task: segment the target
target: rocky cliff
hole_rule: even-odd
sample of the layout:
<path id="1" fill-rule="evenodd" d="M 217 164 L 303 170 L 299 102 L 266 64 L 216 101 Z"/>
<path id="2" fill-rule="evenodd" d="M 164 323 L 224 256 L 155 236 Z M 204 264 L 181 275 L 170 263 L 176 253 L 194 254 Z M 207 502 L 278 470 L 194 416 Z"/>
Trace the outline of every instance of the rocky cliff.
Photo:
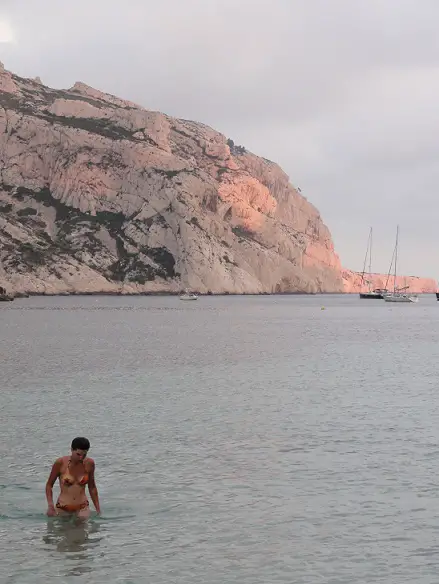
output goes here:
<path id="1" fill-rule="evenodd" d="M 205 125 L 152 112 L 78 82 L 69 90 L 54 90 L 35 80 L 21 78 L 0 67 L 0 284 L 10 291 L 48 294 L 98 292 L 138 293 L 160 291 L 176 292 L 186 288 L 204 293 L 341 292 L 355 288 L 355 277 L 347 278 L 333 247 L 330 233 L 319 213 L 289 182 L 288 177 L 275 163 L 256 156 Z"/>

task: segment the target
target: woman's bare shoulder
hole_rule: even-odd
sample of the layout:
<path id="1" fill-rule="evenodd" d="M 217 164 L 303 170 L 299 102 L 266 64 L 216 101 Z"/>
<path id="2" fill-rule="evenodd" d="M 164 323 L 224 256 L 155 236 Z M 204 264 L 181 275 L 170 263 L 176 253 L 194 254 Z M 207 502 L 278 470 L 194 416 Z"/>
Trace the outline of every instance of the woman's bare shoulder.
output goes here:
<path id="1" fill-rule="evenodd" d="M 56 459 L 52 465 L 51 472 L 51 476 L 54 478 L 59 475 L 62 471 L 64 463 L 64 458 L 66 457 L 60 457 Z"/>
<path id="2" fill-rule="evenodd" d="M 62 456 L 58 458 L 57 458 L 54 463 L 53 466 L 57 467 L 60 469 L 61 469 L 67 466 L 69 457 L 67 456 Z"/>

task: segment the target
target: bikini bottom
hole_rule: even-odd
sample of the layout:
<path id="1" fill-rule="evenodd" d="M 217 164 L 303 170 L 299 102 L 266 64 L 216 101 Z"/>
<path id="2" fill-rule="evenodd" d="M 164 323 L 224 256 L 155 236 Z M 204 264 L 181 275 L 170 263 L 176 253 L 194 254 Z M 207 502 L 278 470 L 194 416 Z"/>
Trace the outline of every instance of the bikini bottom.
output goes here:
<path id="1" fill-rule="evenodd" d="M 90 502 L 86 501 L 85 502 L 78 504 L 67 504 L 63 505 L 58 502 L 56 504 L 56 508 L 57 508 L 63 511 L 71 513 L 77 512 L 86 508 L 89 507 L 89 503 Z"/>

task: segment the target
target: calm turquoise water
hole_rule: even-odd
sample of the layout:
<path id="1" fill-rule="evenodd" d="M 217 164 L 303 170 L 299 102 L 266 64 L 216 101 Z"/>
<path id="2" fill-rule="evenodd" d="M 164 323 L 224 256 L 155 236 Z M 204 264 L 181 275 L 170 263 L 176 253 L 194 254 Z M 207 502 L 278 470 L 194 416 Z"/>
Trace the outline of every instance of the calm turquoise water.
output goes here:
<path id="1" fill-rule="evenodd" d="M 439 303 L 427 295 L 416 305 L 389 305 L 379 301 L 360 301 L 357 296 L 303 297 L 201 297 L 198 302 L 184 303 L 175 298 L 30 298 L 0 305 L 1 392 L 0 397 L 0 580 L 11 583 L 51 582 L 220 584 L 315 583 L 438 583 L 439 562 Z M 71 439 L 78 434 L 90 437 L 104 515 L 81 527 L 45 518 L 44 486 L 53 459 L 68 452 Z"/>

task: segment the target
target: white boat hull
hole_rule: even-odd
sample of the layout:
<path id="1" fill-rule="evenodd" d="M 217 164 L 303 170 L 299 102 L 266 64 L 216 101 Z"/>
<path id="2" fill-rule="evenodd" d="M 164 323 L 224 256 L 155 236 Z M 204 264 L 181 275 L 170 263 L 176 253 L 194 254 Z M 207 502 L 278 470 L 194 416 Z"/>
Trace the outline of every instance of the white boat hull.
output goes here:
<path id="1" fill-rule="evenodd" d="M 186 301 L 197 300 L 198 298 L 198 296 L 196 295 L 182 295 L 181 297 L 180 295 L 180 300 Z"/>
<path id="2" fill-rule="evenodd" d="M 385 302 L 402 303 L 414 303 L 418 302 L 419 298 L 416 296 L 404 294 L 398 295 L 396 295 L 391 294 L 384 297 Z"/>

